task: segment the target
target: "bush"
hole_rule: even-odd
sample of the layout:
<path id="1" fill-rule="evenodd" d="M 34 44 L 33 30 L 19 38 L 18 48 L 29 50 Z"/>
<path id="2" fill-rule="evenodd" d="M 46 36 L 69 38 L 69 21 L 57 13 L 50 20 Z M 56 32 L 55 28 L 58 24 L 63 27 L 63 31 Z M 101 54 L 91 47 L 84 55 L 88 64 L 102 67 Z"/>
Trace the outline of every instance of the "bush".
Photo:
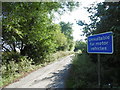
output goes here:
<path id="1" fill-rule="evenodd" d="M 55 53 L 51 56 L 55 59 L 55 60 L 62 57 L 72 54 L 74 54 L 74 52 L 70 51 L 59 51 Z"/>
<path id="2" fill-rule="evenodd" d="M 31 64 L 33 64 L 33 63 L 32 59 L 25 57 L 27 56 L 22 56 L 18 53 L 15 53 L 11 52 L 13 53 L 7 52 L 5 52 L 3 53 L 2 62 L 3 60 L 1 68 L 2 76 L 2 81 L 1 86 L 13 81 L 16 77 L 20 76 L 21 73 L 29 72 L 29 71 L 34 69 L 35 66 Z"/>
<path id="3" fill-rule="evenodd" d="M 1 70 L 2 74 L 2 82 L 0 82 L 0 86 L 2 86 L 14 81 L 14 80 L 25 73 L 30 71 L 34 69 L 41 68 L 39 67 L 44 66 L 53 61 L 57 60 L 57 59 L 71 54 L 74 53 L 69 51 L 63 52 L 65 51 L 59 51 L 61 52 L 57 52 L 55 53 L 50 55 L 46 55 L 48 56 L 43 60 L 41 61 L 44 61 L 38 64 L 39 65 L 34 64 L 33 60 L 29 58 L 26 56 L 22 56 L 18 53 L 10 52 L 12 53 L 8 52 L 4 52 L 3 55 L 2 59 L 3 59 Z"/>
<path id="4" fill-rule="evenodd" d="M 19 62 L 19 58 L 23 57 L 17 52 L 16 53 L 12 51 L 10 52 L 3 52 L 2 55 L 2 64 L 6 63 L 10 63 L 8 62 L 11 61 Z"/>
<path id="5" fill-rule="evenodd" d="M 67 87 L 70 88 L 86 88 L 90 87 L 88 88 L 96 87 L 97 85 L 97 67 L 95 63 L 94 65 L 93 61 L 92 63 L 90 57 L 86 54 L 78 54 L 74 57 L 73 64 L 73 65 L 70 72 L 71 74 L 68 79 L 67 83 Z"/>

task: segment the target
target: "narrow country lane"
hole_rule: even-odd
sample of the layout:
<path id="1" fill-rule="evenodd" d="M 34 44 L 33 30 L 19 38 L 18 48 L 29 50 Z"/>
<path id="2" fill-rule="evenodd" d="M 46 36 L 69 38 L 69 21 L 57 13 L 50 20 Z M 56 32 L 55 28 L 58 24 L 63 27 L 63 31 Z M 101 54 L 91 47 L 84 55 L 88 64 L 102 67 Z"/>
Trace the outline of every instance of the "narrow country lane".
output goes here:
<path id="1" fill-rule="evenodd" d="M 64 82 L 67 76 L 69 68 L 70 68 L 71 64 L 72 58 L 74 55 L 71 55 L 67 56 L 63 58 L 59 59 L 53 63 L 37 70 L 38 71 L 33 72 L 27 76 L 19 80 L 19 81 L 9 85 L 10 86 L 4 87 L 7 88 L 65 88 L 65 84 Z"/>

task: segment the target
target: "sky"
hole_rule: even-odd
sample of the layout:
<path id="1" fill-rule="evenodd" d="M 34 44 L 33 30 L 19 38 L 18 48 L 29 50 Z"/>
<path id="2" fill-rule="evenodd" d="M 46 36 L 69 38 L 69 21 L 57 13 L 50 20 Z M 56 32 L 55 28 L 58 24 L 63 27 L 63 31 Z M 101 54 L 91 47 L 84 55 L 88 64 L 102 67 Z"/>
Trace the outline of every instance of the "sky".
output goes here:
<path id="1" fill-rule="evenodd" d="M 72 26 L 73 30 L 73 33 L 74 41 L 79 40 L 81 40 L 86 41 L 83 39 L 87 38 L 84 36 L 80 36 L 83 34 L 82 29 L 82 27 L 76 24 L 76 19 L 77 21 L 80 20 L 85 21 L 87 23 L 91 22 L 90 21 L 89 16 L 88 18 L 89 14 L 86 9 L 83 8 L 91 5 L 90 4 L 94 3 L 95 2 L 100 3 L 98 2 L 102 2 L 105 0 L 87 0 L 89 1 L 80 0 L 78 1 L 81 3 L 79 8 L 76 9 L 70 13 L 66 13 L 61 16 L 59 20 L 59 21 L 63 21 L 67 23 L 68 22 L 74 23 L 73 24 L 73 28 Z"/>

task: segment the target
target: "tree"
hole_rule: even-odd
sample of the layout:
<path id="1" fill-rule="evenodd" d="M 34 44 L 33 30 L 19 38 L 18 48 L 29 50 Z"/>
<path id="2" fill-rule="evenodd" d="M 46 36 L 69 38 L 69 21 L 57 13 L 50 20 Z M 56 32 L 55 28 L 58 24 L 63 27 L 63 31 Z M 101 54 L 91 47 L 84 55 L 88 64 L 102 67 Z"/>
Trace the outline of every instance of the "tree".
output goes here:
<path id="1" fill-rule="evenodd" d="M 63 4 L 64 3 L 54 2 L 14 2 L 5 2 L 4 1 L 2 10 L 3 16 L 3 34 L 2 38 L 3 42 L 3 45 L 2 45 L 5 51 L 9 51 L 9 52 L 13 51 L 16 52 L 16 49 L 19 48 L 21 56 L 22 55 L 26 55 L 34 59 L 37 61 L 44 59 L 46 56 L 55 51 L 57 47 L 64 45 L 66 43 L 66 39 L 64 35 L 60 32 L 60 27 L 52 22 L 54 14 L 54 12 L 60 11 L 61 10 L 65 8 L 65 5 L 67 5 L 65 10 L 69 10 L 74 6 L 77 4 L 73 3 L 67 3 L 67 2 Z M 62 35 L 63 40 L 62 42 L 60 39 L 59 39 Z M 56 37 L 56 34 L 57 36 L 59 32 L 59 36 Z"/>
<path id="2" fill-rule="evenodd" d="M 82 50 L 80 51 L 85 52 L 87 50 L 87 46 L 85 42 L 81 41 L 76 41 L 75 47 L 75 51 Z"/>
<path id="3" fill-rule="evenodd" d="M 94 5 L 89 8 L 87 8 L 88 12 L 92 15 L 89 16 L 91 20 L 91 23 L 89 24 L 83 23 L 82 24 L 84 27 L 84 35 L 89 36 L 89 35 L 98 34 L 100 33 L 112 31 L 114 33 L 113 37 L 114 35 L 114 53 L 110 55 L 101 55 L 101 61 L 103 69 L 102 74 L 103 84 L 109 83 L 119 86 L 120 79 L 119 78 L 120 73 L 119 73 L 120 71 L 119 66 L 120 62 L 119 57 L 120 59 L 120 48 L 119 50 L 120 42 L 120 24 L 119 26 L 120 20 L 120 2 L 102 2 L 104 3 L 100 3 L 95 6 Z M 80 25 L 82 23 L 77 23 Z M 92 54 L 91 56 L 93 56 Z"/>
<path id="4" fill-rule="evenodd" d="M 61 22 L 60 21 L 61 30 L 62 34 L 63 32 L 67 39 L 67 44 L 64 48 L 69 50 L 73 50 L 74 44 L 72 33 L 73 31 L 72 27 L 72 23 L 67 22 L 69 23 Z"/>

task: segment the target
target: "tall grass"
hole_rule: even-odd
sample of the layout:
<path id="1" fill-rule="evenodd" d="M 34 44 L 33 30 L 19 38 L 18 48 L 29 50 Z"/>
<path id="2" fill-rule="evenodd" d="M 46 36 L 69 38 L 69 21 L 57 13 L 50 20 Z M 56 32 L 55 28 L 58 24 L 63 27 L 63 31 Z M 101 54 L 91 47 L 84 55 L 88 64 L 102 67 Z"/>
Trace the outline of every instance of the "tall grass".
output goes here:
<path id="1" fill-rule="evenodd" d="M 67 89 L 68 88 L 93 88 L 97 87 L 97 65 L 95 63 L 91 62 L 91 60 L 89 56 L 87 54 L 83 53 L 84 54 L 77 54 L 74 58 L 73 62 L 71 63 L 73 64 L 71 70 L 70 69 L 70 74 L 67 81 L 66 82 Z"/>
<path id="2" fill-rule="evenodd" d="M 19 62 L 15 62 L 14 60 L 6 62 L 3 63 L 1 68 L 2 76 L 2 81 L 0 81 L 0 87 L 4 86 L 14 81 L 15 81 L 15 79 L 19 77 L 25 73 L 26 73 L 34 69 L 35 67 L 36 66 L 31 64 L 33 63 L 32 59 L 27 59 L 27 57 L 23 56 L 18 58 L 19 60 Z"/>
<path id="3" fill-rule="evenodd" d="M 56 61 L 57 59 L 71 54 L 75 54 L 74 53 L 73 51 L 61 51 L 54 53 L 52 56 Z"/>
<path id="4" fill-rule="evenodd" d="M 7 85 L 15 81 L 19 78 L 24 76 L 26 74 L 32 71 L 39 69 L 41 67 L 45 66 L 51 62 L 52 62 L 58 59 L 59 58 L 69 55 L 74 53 L 75 52 L 65 51 L 67 52 L 62 51 L 58 51 L 60 52 L 57 52 L 48 56 L 48 57 L 43 60 L 43 62 L 38 65 L 34 64 L 33 60 L 28 58 L 29 57 L 19 55 L 18 53 L 14 54 L 16 53 L 9 54 L 11 53 L 7 54 L 5 53 L 3 57 L 2 58 L 3 60 L 1 68 L 2 76 L 2 80 L 0 82 L 0 87 L 6 86 Z"/>

